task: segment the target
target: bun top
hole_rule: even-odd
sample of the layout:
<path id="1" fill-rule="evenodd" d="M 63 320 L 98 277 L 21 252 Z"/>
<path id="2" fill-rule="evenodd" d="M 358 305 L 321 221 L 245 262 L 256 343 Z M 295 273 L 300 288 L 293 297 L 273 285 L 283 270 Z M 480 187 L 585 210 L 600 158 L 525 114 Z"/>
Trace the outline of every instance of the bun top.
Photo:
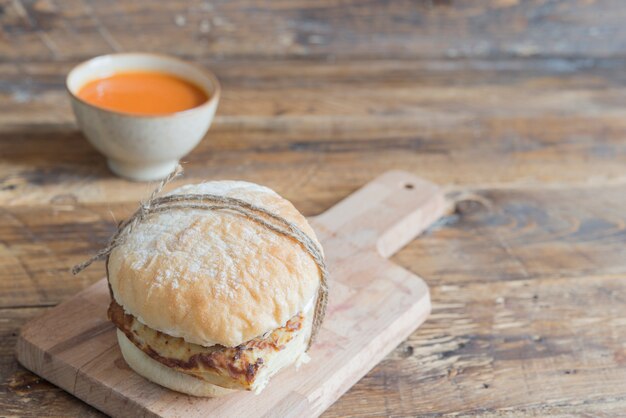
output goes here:
<path id="1" fill-rule="evenodd" d="M 238 213 L 227 210 L 175 209 L 152 214 L 134 228 L 125 241 L 111 252 L 108 262 L 108 278 L 114 299 L 130 314 L 149 327 L 190 342 L 206 346 L 219 345 L 233 347 L 282 326 L 292 317 L 310 306 L 320 286 L 320 272 L 314 260 L 297 241 L 270 230 Z M 292 204 L 268 188 L 251 183 L 236 181 L 217 181 L 181 187 L 168 194 L 211 194 L 236 198 L 261 207 L 293 223 L 319 245 L 312 228 Z"/>

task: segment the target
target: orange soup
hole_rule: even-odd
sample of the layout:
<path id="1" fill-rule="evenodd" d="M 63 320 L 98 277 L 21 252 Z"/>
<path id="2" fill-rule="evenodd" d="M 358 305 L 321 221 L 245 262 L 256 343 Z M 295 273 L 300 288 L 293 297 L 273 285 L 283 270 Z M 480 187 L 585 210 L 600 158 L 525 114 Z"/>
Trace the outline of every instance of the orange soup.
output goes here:
<path id="1" fill-rule="evenodd" d="M 79 98 L 93 105 L 109 110 L 139 115 L 162 115 L 186 110 L 200 105 L 207 101 L 209 97 L 202 89 L 188 81 L 166 73 L 147 71 L 133 71 L 131 72 L 121 72 L 111 76 L 94 80 L 84 85 L 78 92 Z"/>

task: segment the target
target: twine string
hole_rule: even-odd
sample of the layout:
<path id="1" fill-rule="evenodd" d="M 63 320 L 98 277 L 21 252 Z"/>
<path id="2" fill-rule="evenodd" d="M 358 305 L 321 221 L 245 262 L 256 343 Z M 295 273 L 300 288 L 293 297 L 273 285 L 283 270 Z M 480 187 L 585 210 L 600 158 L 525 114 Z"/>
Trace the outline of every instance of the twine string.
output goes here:
<path id="1" fill-rule="evenodd" d="M 158 196 L 165 186 L 183 172 L 180 164 L 172 173 L 162 180 L 152 193 L 147 201 L 141 203 L 138 209 L 125 221 L 120 224 L 117 231 L 111 238 L 106 246 L 87 260 L 73 267 L 71 272 L 76 275 L 96 261 L 108 257 L 115 248 L 123 244 L 137 226 L 143 222 L 151 215 L 176 210 L 184 210 L 193 209 L 213 211 L 224 210 L 235 212 L 273 232 L 287 237 L 297 242 L 311 257 L 318 267 L 320 274 L 320 286 L 314 312 L 312 330 L 307 349 L 311 346 L 321 326 L 326 312 L 328 293 L 328 285 L 327 280 L 328 274 L 322 250 L 312 239 L 295 224 L 280 216 L 264 208 L 236 198 L 211 194 L 175 194 L 159 197 Z"/>

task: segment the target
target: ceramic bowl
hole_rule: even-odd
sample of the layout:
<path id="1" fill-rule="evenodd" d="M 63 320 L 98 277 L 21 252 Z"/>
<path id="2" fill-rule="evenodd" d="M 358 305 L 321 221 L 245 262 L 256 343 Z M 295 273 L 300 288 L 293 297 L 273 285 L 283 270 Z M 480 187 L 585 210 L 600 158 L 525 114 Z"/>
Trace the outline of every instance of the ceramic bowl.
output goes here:
<path id="1" fill-rule="evenodd" d="M 146 53 L 124 53 L 99 56 L 80 64 L 71 70 L 66 79 L 66 85 L 78 125 L 90 143 L 98 150 L 107 157 L 108 166 L 115 174 L 129 179 L 141 181 L 157 180 L 164 177 L 174 169 L 181 158 L 192 150 L 206 134 L 214 118 L 220 95 L 220 85 L 215 75 L 206 70 L 173 57 Z M 162 72 L 177 76 L 191 82 L 204 90 L 209 97 L 208 101 L 194 108 L 165 115 L 136 115 L 99 108 L 80 99 L 77 94 L 81 87 L 92 80 L 112 75 L 118 72 L 135 70 Z"/>

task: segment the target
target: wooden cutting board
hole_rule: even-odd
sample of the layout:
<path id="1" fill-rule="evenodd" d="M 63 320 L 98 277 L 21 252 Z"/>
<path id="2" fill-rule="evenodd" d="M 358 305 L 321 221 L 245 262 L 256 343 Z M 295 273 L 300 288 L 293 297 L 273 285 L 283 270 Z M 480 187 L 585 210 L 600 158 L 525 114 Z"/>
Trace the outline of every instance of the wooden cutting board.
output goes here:
<path id="1" fill-rule="evenodd" d="M 441 216 L 446 206 L 442 191 L 433 184 L 404 172 L 395 171 L 384 174 L 311 221 L 324 247 L 331 276 L 329 304 L 326 319 L 315 344 L 309 352 L 312 360 L 297 371 L 290 367 L 277 374 L 260 395 L 244 392 L 213 399 L 194 398 L 171 391 L 149 382 L 133 372 L 125 363 L 118 348 L 114 327 L 105 317 L 110 297 L 104 279 L 24 326 L 18 340 L 17 355 L 19 362 L 30 370 L 111 416 L 218 417 L 263 416 L 292 417 L 318 416 L 427 319 L 430 309 L 429 289 L 421 278 L 386 260 Z"/>

